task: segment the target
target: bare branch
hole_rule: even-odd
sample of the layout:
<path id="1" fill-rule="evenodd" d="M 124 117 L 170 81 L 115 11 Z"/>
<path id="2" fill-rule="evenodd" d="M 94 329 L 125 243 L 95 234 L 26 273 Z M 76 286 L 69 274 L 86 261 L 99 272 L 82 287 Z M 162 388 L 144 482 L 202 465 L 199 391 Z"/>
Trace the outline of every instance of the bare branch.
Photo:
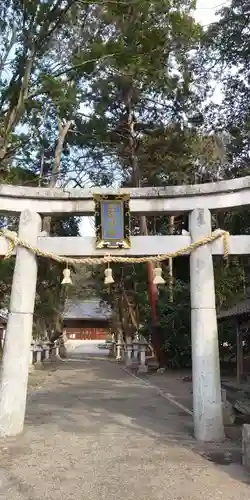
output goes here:
<path id="1" fill-rule="evenodd" d="M 14 45 L 16 41 L 16 28 L 17 27 L 13 26 L 11 37 L 9 41 L 6 45 L 6 47 L 5 52 L 0 61 L 0 78 L 1 76 L 3 71 L 4 71 L 7 60 L 11 50 Z"/>

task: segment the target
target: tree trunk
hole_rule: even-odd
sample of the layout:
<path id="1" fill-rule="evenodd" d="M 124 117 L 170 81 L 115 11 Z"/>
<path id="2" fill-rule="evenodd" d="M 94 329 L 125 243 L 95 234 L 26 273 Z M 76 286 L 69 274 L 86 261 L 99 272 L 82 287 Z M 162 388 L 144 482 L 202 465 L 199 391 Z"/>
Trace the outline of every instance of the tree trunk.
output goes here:
<path id="1" fill-rule="evenodd" d="M 20 79 L 20 88 L 17 101 L 8 111 L 6 114 L 6 118 L 4 126 L 3 137 L 0 144 L 0 161 L 3 161 L 8 156 L 8 152 L 9 136 L 13 131 L 18 122 L 22 116 L 25 109 L 25 102 L 27 98 L 28 94 L 29 83 L 34 59 L 35 51 L 34 46 L 28 55 L 27 52 L 26 58 L 24 62 L 24 67 L 25 67 L 23 75 Z"/>
<path id="2" fill-rule="evenodd" d="M 52 173 L 49 184 L 49 188 L 55 188 L 56 184 L 60 170 L 61 157 L 66 136 L 72 124 L 72 120 L 68 120 L 65 124 L 59 123 L 59 134 L 55 151 L 54 165 L 53 166 Z M 42 227 L 43 231 L 45 231 L 49 234 L 51 230 L 51 217 L 47 216 L 49 217 L 44 217 Z"/>
<path id="3" fill-rule="evenodd" d="M 147 262 L 148 278 L 148 293 L 149 301 L 151 306 L 152 324 L 152 343 L 156 356 L 159 361 L 160 357 L 160 347 L 161 349 L 159 338 L 156 327 L 157 323 L 157 301 L 158 295 L 157 286 L 153 284 L 154 274 L 154 266 L 152 262 Z M 132 107 L 131 98 L 128 92 L 126 103 L 128 125 L 129 133 L 129 137 L 130 157 L 134 183 L 135 187 L 140 187 L 141 182 L 137 156 L 136 152 L 136 148 L 137 140 L 135 130 L 135 120 L 134 113 Z M 147 221 L 145 216 L 140 216 L 140 235 L 148 235 Z"/>
<path id="4" fill-rule="evenodd" d="M 132 304 L 130 302 L 126 292 L 125 288 L 123 288 L 123 295 L 128 308 L 128 312 L 130 317 L 131 323 L 137 332 L 139 326 L 137 322 L 136 315 L 136 313 L 134 312 Z"/>

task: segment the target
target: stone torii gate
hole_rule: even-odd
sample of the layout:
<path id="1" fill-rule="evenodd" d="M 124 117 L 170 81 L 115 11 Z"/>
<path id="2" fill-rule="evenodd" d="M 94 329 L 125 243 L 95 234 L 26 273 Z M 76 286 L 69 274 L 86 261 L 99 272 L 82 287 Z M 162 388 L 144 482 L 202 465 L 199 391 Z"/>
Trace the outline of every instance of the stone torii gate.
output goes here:
<path id="1" fill-rule="evenodd" d="M 92 192 L 83 190 L 62 191 L 55 189 L 0 185 L 0 214 L 20 214 L 19 230 L 18 237 L 43 251 L 51 252 L 68 257 L 101 256 L 106 254 L 130 256 L 154 256 L 176 251 L 196 241 L 211 235 L 211 221 L 210 210 L 228 209 L 250 204 L 250 177 L 201 185 L 158 188 L 133 188 L 116 191 L 96 189 Z M 223 255 L 223 243 L 220 238 L 212 243 L 197 249 L 190 255 L 191 314 L 192 346 L 193 396 L 194 434 L 197 439 L 203 441 L 219 441 L 224 439 L 224 432 L 222 414 L 219 356 L 213 266 L 212 255 Z M 36 256 L 30 251 L 21 247 L 17 247 L 8 321 L 1 374 L 0 397 L 0 436 L 14 436 L 22 432 L 24 423 L 27 388 L 30 344 L 31 340 L 37 276 L 37 265 Z M 41 233 L 41 215 L 93 215 L 95 207 L 93 199 L 93 192 L 102 194 L 120 194 L 125 192 L 130 194 L 130 212 L 147 215 L 189 213 L 189 234 L 182 236 L 136 236 L 131 238 L 131 249 L 114 250 L 96 249 L 94 237 L 48 237 Z M 229 254 L 240 255 L 250 253 L 250 236 L 229 236 Z M 5 256 L 9 247 L 5 238 L 0 237 L 0 255 Z"/>

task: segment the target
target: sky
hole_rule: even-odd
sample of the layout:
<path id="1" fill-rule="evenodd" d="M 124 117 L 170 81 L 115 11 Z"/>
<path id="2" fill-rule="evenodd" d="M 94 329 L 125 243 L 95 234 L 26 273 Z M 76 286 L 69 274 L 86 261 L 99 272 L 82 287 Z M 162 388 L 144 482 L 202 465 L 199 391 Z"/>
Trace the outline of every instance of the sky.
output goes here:
<path id="1" fill-rule="evenodd" d="M 197 0 L 197 8 L 195 14 L 195 19 L 203 25 L 207 25 L 215 20 L 215 11 L 229 4 L 230 2 L 226 0 Z"/>
<path id="2" fill-rule="evenodd" d="M 217 10 L 229 4 L 229 0 L 197 0 L 197 8 L 194 14 L 196 21 L 205 26 L 213 22 L 216 18 L 215 14 Z M 86 217 L 82 217 L 82 220 L 80 226 L 80 231 L 83 236 L 94 236 L 95 232 L 94 229 L 93 218 Z M 216 99 L 220 100 L 219 90 L 216 95 Z"/>

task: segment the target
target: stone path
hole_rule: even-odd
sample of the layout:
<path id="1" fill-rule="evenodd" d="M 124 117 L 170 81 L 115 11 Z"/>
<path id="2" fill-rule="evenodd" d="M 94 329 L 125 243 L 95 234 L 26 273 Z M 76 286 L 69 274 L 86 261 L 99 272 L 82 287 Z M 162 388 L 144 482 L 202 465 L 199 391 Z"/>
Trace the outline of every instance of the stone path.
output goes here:
<path id="1" fill-rule="evenodd" d="M 196 451 L 191 435 L 191 417 L 172 405 L 152 388 L 133 378 L 114 363 L 89 359 L 88 361 L 65 362 L 47 381 L 43 389 L 29 398 L 25 431 L 19 438 L 0 442 L 0 499 L 9 500 L 166 500 L 220 500 L 250 500 L 250 483 L 239 465 L 219 466 L 207 460 Z"/>

